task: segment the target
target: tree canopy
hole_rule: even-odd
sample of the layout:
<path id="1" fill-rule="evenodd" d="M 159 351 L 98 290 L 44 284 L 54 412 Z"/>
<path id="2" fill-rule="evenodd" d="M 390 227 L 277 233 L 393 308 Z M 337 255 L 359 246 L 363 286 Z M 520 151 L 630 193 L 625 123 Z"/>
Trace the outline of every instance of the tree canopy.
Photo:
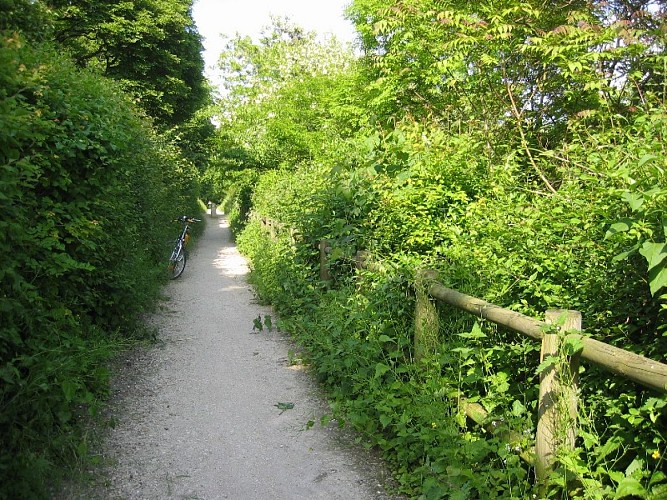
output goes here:
<path id="1" fill-rule="evenodd" d="M 51 15 L 53 39 L 62 47 L 67 49 L 78 66 L 93 69 L 120 82 L 125 90 L 136 96 L 139 104 L 159 125 L 166 127 L 182 124 L 191 118 L 197 110 L 208 103 L 208 88 L 203 72 L 202 40 L 192 20 L 191 0 L 131 0 L 120 2 L 113 0 L 92 1 L 84 0 L 67 1 L 55 0 L 42 0 Z"/>

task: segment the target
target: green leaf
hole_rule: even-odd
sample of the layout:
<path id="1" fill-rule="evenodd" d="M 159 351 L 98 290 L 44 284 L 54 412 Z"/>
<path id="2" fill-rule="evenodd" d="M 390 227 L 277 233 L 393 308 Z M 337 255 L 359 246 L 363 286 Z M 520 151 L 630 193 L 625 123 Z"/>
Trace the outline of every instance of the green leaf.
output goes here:
<path id="1" fill-rule="evenodd" d="M 326 414 L 320 417 L 320 425 L 322 426 L 326 426 L 332 421 L 332 417 L 329 415 Z"/>
<path id="2" fill-rule="evenodd" d="M 259 331 L 263 331 L 263 326 L 262 322 L 261 315 L 258 315 L 258 317 L 254 319 L 253 320 L 253 331 L 257 330 Z"/>
<path id="3" fill-rule="evenodd" d="M 274 405 L 276 407 L 281 410 L 282 410 L 281 413 L 287 410 L 293 409 L 295 407 L 295 403 L 291 402 L 278 402 L 278 403 Z"/>
<path id="4" fill-rule="evenodd" d="M 76 382 L 70 380 L 66 380 L 61 383 L 61 387 L 63 391 L 66 401 L 71 402 L 75 397 L 78 385 Z"/>
<path id="5" fill-rule="evenodd" d="M 458 347 L 450 350 L 453 352 L 455 352 L 459 353 L 462 358 L 467 359 L 472 354 L 476 351 L 476 349 L 465 347 Z"/>
<path id="6" fill-rule="evenodd" d="M 566 337 L 564 341 L 563 348 L 565 352 L 568 356 L 571 356 L 582 351 L 584 346 L 583 341 L 581 337 L 577 335 L 572 335 Z"/>
<path id="7" fill-rule="evenodd" d="M 632 211 L 638 211 L 642 206 L 644 202 L 644 198 L 641 194 L 634 192 L 626 192 L 621 196 L 624 201 L 628 203 Z"/>
<path id="8" fill-rule="evenodd" d="M 547 356 L 541 364 L 540 362 L 540 364 L 536 370 L 536 375 L 541 375 L 543 372 L 551 367 L 556 365 L 559 360 L 560 359 L 556 356 Z"/>
<path id="9" fill-rule="evenodd" d="M 470 332 L 462 333 L 461 333 L 457 335 L 463 338 L 474 339 L 486 338 L 487 336 L 488 335 L 484 334 L 480 327 L 478 323 L 476 322 L 472 328 Z"/>
<path id="10" fill-rule="evenodd" d="M 626 232 L 630 229 L 632 225 L 632 221 L 629 219 L 624 219 L 619 222 L 612 224 L 606 233 L 604 238 L 605 240 L 614 235 L 619 233 Z"/>
<path id="11" fill-rule="evenodd" d="M 656 471 L 656 472 L 652 474 L 650 479 L 649 480 L 649 486 L 654 486 L 652 485 L 658 484 L 667 480 L 667 476 L 664 472 L 660 471 Z M 667 487 L 667 484 L 663 485 Z"/>
<path id="12" fill-rule="evenodd" d="M 640 254 L 646 258 L 649 264 L 648 269 L 651 270 L 656 267 L 661 265 L 667 257 L 667 243 L 661 243 L 645 242 L 640 250 Z"/>
<path id="13" fill-rule="evenodd" d="M 628 496 L 632 496 L 645 497 L 647 493 L 645 489 L 638 480 L 632 477 L 625 477 L 619 484 L 616 490 L 615 494 L 614 499 L 618 499 L 623 498 Z"/>
<path id="14" fill-rule="evenodd" d="M 649 282 L 651 293 L 654 297 L 659 290 L 667 285 L 667 243 L 661 243 L 645 242 L 639 251 L 641 255 L 645 257 L 648 262 Z"/>
<path id="15" fill-rule="evenodd" d="M 391 416 L 390 416 L 386 414 L 381 414 L 379 418 L 381 424 L 383 428 L 385 428 L 390 424 L 392 420 Z"/>
<path id="16" fill-rule="evenodd" d="M 77 446 L 77 453 L 79 457 L 84 457 L 88 455 L 88 451 L 89 449 L 87 444 L 86 441 L 81 441 Z"/>
<path id="17" fill-rule="evenodd" d="M 649 272 L 649 282 L 651 294 L 655 296 L 662 288 L 667 286 L 667 266 L 665 268 Z"/>
<path id="18" fill-rule="evenodd" d="M 511 411 L 514 416 L 518 417 L 522 415 L 526 412 L 526 408 L 525 407 L 519 400 L 515 400 L 512 405 L 512 409 Z"/>
<path id="19" fill-rule="evenodd" d="M 338 260 L 343 257 L 345 256 L 345 252 L 342 248 L 338 247 L 334 247 L 331 251 L 328 256 L 329 261 L 332 262 Z"/>
<path id="20" fill-rule="evenodd" d="M 639 476 L 641 477 L 641 472 L 645 464 L 644 464 L 643 460 L 638 459 L 634 459 L 626 469 L 625 473 L 628 477 L 637 475 L 635 473 L 639 472 Z"/>
<path id="21" fill-rule="evenodd" d="M 272 331 L 272 325 L 273 327 L 272 321 L 272 317 L 269 315 L 265 315 L 264 320 L 264 326 L 266 326 L 269 331 Z"/>
<path id="22" fill-rule="evenodd" d="M 377 363 L 375 369 L 375 373 L 374 378 L 378 378 L 386 373 L 391 369 L 388 365 L 381 363 Z"/>
<path id="23" fill-rule="evenodd" d="M 595 450 L 595 463 L 601 463 L 605 457 L 614 452 L 621 446 L 620 440 L 617 436 L 613 436 L 602 445 Z M 620 483 L 620 478 L 615 480 Z M 611 477 L 611 471 L 610 474 Z"/>
<path id="24" fill-rule="evenodd" d="M 658 158 L 658 156 L 653 154 L 646 154 L 639 159 L 638 166 L 640 167 L 647 163 L 648 162 Z"/>
<path id="25" fill-rule="evenodd" d="M 617 255 L 613 257 L 612 261 L 615 262 L 626 260 L 629 256 L 633 254 L 641 247 L 641 243 L 638 243 L 628 250 Z"/>

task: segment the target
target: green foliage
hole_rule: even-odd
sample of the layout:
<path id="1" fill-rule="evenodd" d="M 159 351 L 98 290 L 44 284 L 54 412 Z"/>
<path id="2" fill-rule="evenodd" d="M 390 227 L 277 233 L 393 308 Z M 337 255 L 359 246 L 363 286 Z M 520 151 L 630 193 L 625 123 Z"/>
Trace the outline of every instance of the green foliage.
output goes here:
<path id="1" fill-rule="evenodd" d="M 667 252 L 664 247 L 667 236 L 667 220 L 664 208 L 667 202 L 665 151 L 662 141 L 656 139 L 665 135 L 665 115 L 660 109 L 648 114 L 639 116 L 631 125 L 628 135 L 627 148 L 623 162 L 615 174 L 622 182 L 616 194 L 626 203 L 624 211 L 627 215 L 609 227 L 605 238 L 618 239 L 622 236 L 626 243 L 632 246 L 616 256 L 615 260 L 627 261 L 638 251 L 648 262 L 648 280 L 652 296 L 656 295 L 667 286 Z"/>
<path id="2" fill-rule="evenodd" d="M 217 193 L 226 191 L 226 195 L 222 202 L 221 206 L 229 221 L 231 229 L 235 234 L 241 231 L 248 221 L 251 209 L 251 197 L 257 178 L 257 174 L 251 170 L 243 170 L 230 175 L 227 180 L 232 181 L 231 185 L 227 184 L 227 189 L 219 187 L 212 192 Z M 213 175 L 219 174 L 213 168 L 206 173 Z M 212 199 L 216 199 L 214 194 Z"/>
<path id="3" fill-rule="evenodd" d="M 0 3 L 0 32 L 10 32 L 17 31 L 22 32 L 27 39 L 35 41 L 43 41 L 49 38 L 52 21 L 50 14 L 43 3 L 29 0 L 2 0 Z"/>
<path id="4" fill-rule="evenodd" d="M 332 393 L 335 417 L 350 423 L 387 456 L 406 494 L 423 498 L 521 498 L 538 494 L 532 484 L 533 469 L 518 455 L 533 446 L 538 372 L 563 361 L 560 355 L 540 365 L 537 346 L 443 307 L 440 349 L 418 362 L 413 359 L 411 282 L 421 267 L 436 268 L 445 285 L 537 318 L 551 307 L 581 310 L 586 335 L 660 361 L 666 354 L 665 141 L 664 6 L 659 2 L 606 2 L 355 0 L 348 11 L 360 33 L 362 60 L 339 79 L 293 79 L 283 55 L 299 53 L 301 38 L 280 32 L 260 45 L 238 39 L 225 60 L 235 75 L 227 108 L 237 120 L 227 125 L 221 143 L 231 147 L 220 185 L 232 178 L 225 173 L 238 167 L 254 169 L 249 223 L 238 238 L 240 248 L 252 259 L 252 278 L 261 297 L 277 306 L 284 323 L 303 344 L 315 372 Z M 665 398 L 587 364 L 581 368 L 579 431 L 574 451 L 558 450 L 558 466 L 550 480 L 550 497 L 618 498 L 664 496 Z M 318 242 L 324 238 L 332 244 L 327 264 L 333 280 L 320 283 Z M 358 249 L 371 251 L 372 271 L 357 271 L 352 258 Z M 261 217 L 279 221 L 275 242 L 260 226 Z M 315 112 L 294 109 L 297 102 L 316 102 Z M 467 404 L 480 405 L 475 419 L 464 412 Z M 336 90 L 318 92 L 323 81 Z M 316 121 L 324 131 L 303 127 Z"/>
<path id="5" fill-rule="evenodd" d="M 298 164 L 306 161 L 328 163 L 334 159 L 352 158 L 356 155 L 347 141 L 362 119 L 349 90 L 356 85 L 356 73 L 352 70 L 354 62 L 351 50 L 345 48 L 334 39 L 321 40 L 286 21 L 275 19 L 273 26 L 267 27 L 259 41 L 255 42 L 249 38 L 237 37 L 229 40 L 219 62 L 227 85 L 219 104 L 218 119 L 220 123 L 214 155 L 206 176 L 213 180 L 213 197 L 237 196 L 233 192 L 242 192 L 245 180 L 254 174 L 236 174 L 242 170 L 257 171 L 279 168 L 292 169 Z M 239 186 L 234 186 L 237 177 L 241 178 Z"/>
<path id="6" fill-rule="evenodd" d="M 77 429 L 78 413 L 94 413 L 107 388 L 104 362 L 123 343 L 158 297 L 160 284 L 164 281 L 163 246 L 168 237 L 170 218 L 196 209 L 196 169 L 179 155 L 177 148 L 156 135 L 138 115 L 135 107 L 111 83 L 89 72 L 79 70 L 49 47 L 31 47 L 18 35 L 0 35 L 0 229 L 4 235 L 0 250 L 5 256 L 0 279 L 0 428 L 0 497 L 27 498 L 43 496 L 56 466 L 87 455 L 86 438 Z"/>

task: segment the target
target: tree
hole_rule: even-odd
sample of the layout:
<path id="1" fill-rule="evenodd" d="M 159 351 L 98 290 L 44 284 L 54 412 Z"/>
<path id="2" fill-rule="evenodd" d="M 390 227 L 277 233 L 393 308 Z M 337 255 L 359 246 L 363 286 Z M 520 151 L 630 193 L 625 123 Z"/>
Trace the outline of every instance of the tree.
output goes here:
<path id="1" fill-rule="evenodd" d="M 237 37 L 229 40 L 220 60 L 225 86 L 220 102 L 219 118 L 221 135 L 246 151 L 246 155 L 254 159 L 251 164 L 261 169 L 275 168 L 281 165 L 293 167 L 300 162 L 321 158 L 326 148 L 340 140 L 333 117 L 334 101 L 339 90 L 350 82 L 355 60 L 350 49 L 343 47 L 334 37 L 319 41 L 315 33 L 307 32 L 287 20 L 273 19 L 273 25 L 265 29 L 259 41 L 255 42 L 248 37 Z"/>
<path id="2" fill-rule="evenodd" d="M 416 0 L 395 0 L 389 3 L 372 0 L 356 0 L 349 11 L 361 34 L 367 70 L 371 78 L 368 100 L 383 126 L 412 120 L 455 133 L 465 129 L 486 143 L 491 162 L 502 162 L 509 150 L 523 157 L 525 181 L 553 194 L 562 180 L 562 173 L 540 167 L 535 157 L 541 151 L 552 149 L 568 139 L 568 124 L 588 115 L 590 125 L 596 125 L 601 112 L 626 113 L 641 93 L 641 85 L 635 85 L 637 74 L 631 70 L 650 62 L 657 38 L 652 36 L 650 44 L 624 22 L 600 7 L 604 2 L 593 3 L 576 0 L 555 2 L 506 0 L 499 2 L 479 2 Z"/>
<path id="3" fill-rule="evenodd" d="M 136 97 L 139 104 L 161 127 L 170 127 L 187 121 L 208 102 L 209 94 L 203 74 L 204 65 L 201 38 L 192 19 L 191 0 L 130 0 L 123 2 L 112 0 L 43 0 L 46 5 L 54 11 L 55 23 L 54 39 L 68 49 L 78 66 L 97 69 L 103 74 L 120 82 L 124 88 Z"/>

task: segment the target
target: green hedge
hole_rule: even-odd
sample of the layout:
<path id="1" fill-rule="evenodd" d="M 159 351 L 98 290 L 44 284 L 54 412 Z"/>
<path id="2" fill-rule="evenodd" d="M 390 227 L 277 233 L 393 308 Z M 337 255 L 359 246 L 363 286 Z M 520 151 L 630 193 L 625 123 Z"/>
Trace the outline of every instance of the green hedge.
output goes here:
<path id="1" fill-rule="evenodd" d="M 43 495 L 58 465 L 86 455 L 88 444 L 84 435 L 77 434 L 77 415 L 82 412 L 95 413 L 97 402 L 107 389 L 107 374 L 103 363 L 137 324 L 137 320 L 157 300 L 164 273 L 165 243 L 175 230 L 168 222 L 180 213 L 197 211 L 196 173 L 192 165 L 181 159 L 175 148 L 156 137 L 147 121 L 140 117 L 132 103 L 104 78 L 79 70 L 49 47 L 31 47 L 16 34 L 0 34 L 0 220 L 2 264 L 0 279 L 0 497 L 27 498 Z"/>

